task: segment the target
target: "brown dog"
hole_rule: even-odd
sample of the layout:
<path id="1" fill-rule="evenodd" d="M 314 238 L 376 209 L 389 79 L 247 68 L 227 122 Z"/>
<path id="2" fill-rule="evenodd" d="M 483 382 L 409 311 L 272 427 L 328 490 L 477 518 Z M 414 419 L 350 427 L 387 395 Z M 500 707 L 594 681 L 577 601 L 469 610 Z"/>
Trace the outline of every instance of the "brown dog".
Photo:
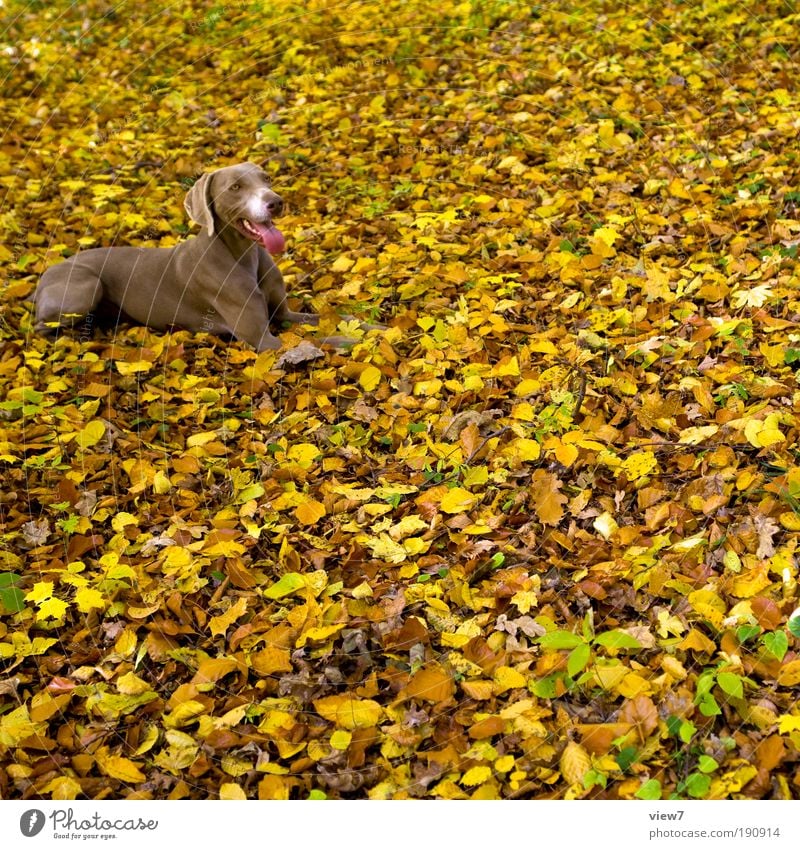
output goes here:
<path id="1" fill-rule="evenodd" d="M 285 245 L 283 237 L 272 221 L 282 210 L 283 200 L 271 190 L 268 175 L 256 165 L 248 163 L 225 167 L 203 175 L 186 195 L 185 210 L 204 230 L 173 248 L 112 247 L 86 250 L 44 271 L 35 293 L 36 329 L 42 332 L 73 325 L 97 307 L 103 299 L 114 304 L 135 321 L 159 330 L 174 326 L 221 335 L 230 334 L 261 351 L 281 347 L 281 342 L 269 330 L 270 321 L 318 324 L 318 315 L 289 311 L 283 279 L 270 254 L 281 252 Z"/>

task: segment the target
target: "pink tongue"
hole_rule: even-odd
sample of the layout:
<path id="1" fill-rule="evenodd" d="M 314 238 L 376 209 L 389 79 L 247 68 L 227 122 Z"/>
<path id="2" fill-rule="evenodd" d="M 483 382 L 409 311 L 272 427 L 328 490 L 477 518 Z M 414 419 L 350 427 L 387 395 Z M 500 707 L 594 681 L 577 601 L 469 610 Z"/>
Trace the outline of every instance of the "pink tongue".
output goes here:
<path id="1" fill-rule="evenodd" d="M 283 235 L 279 229 L 272 225 L 259 224 L 254 222 L 250 222 L 252 227 L 259 232 L 261 244 L 273 255 L 282 253 L 285 249 L 285 240 Z"/>

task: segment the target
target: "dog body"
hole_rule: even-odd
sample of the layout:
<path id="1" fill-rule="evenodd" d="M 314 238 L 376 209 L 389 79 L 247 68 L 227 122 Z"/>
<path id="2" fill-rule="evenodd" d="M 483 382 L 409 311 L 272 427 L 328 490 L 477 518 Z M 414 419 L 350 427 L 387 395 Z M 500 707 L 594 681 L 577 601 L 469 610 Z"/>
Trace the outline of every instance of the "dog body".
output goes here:
<path id="1" fill-rule="evenodd" d="M 220 169 L 202 176 L 187 194 L 184 207 L 191 218 L 203 227 L 201 233 L 172 248 L 113 247 L 93 249 L 81 252 L 44 272 L 34 294 L 37 331 L 48 332 L 54 328 L 74 325 L 104 301 L 112 303 L 133 320 L 157 329 L 176 327 L 222 335 L 229 334 L 252 345 L 258 351 L 279 348 L 281 343 L 269 330 L 270 321 L 317 324 L 318 316 L 288 310 L 283 279 L 270 253 L 280 253 L 284 247 L 283 236 L 272 223 L 283 207 L 281 198 L 271 190 L 268 176 L 257 165 L 246 163 Z"/>

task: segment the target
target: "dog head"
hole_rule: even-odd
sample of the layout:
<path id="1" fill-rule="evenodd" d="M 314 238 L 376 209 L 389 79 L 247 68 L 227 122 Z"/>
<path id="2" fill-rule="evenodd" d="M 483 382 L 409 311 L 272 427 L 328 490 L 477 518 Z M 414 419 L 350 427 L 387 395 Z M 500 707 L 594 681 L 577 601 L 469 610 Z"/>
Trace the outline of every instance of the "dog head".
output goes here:
<path id="1" fill-rule="evenodd" d="M 258 166 L 250 162 L 226 167 L 203 175 L 194 185 L 186 196 L 184 206 L 190 218 L 205 228 L 209 236 L 226 228 L 232 228 L 245 238 L 263 245 L 271 253 L 281 253 L 285 247 L 283 235 L 273 224 L 273 218 L 279 215 L 283 207 L 283 199 L 271 189 L 269 176 Z"/>

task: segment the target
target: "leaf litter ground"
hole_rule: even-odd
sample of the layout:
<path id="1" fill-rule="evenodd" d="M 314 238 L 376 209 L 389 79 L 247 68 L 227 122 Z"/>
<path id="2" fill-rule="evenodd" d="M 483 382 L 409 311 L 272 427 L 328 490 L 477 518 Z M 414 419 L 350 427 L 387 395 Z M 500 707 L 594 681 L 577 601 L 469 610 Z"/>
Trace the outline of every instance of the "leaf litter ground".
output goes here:
<path id="1" fill-rule="evenodd" d="M 509 3 L 278 4 L 267 16 L 259 3 L 110 6 L 93 1 L 66 9 L 16 2 L 5 6 L 2 162 L 0 402 L 0 793 L 14 798 L 794 798 L 800 733 L 796 546 L 800 529 L 798 276 L 798 14 L 785 2 L 766 2 L 755 17 L 738 4 L 585 4 L 579 9 Z M 351 349 L 256 353 L 214 336 L 85 323 L 54 342 L 32 335 L 29 297 L 43 268 L 81 248 L 107 244 L 173 245 L 188 233 L 181 196 L 203 170 L 248 159 L 264 163 L 291 207 L 281 222 L 290 244 L 280 263 L 295 302 L 320 311 L 332 331 L 343 313 L 389 325 L 382 334 L 339 325 L 357 340 Z M 308 341 L 307 328 L 282 333 L 287 349 Z"/>

